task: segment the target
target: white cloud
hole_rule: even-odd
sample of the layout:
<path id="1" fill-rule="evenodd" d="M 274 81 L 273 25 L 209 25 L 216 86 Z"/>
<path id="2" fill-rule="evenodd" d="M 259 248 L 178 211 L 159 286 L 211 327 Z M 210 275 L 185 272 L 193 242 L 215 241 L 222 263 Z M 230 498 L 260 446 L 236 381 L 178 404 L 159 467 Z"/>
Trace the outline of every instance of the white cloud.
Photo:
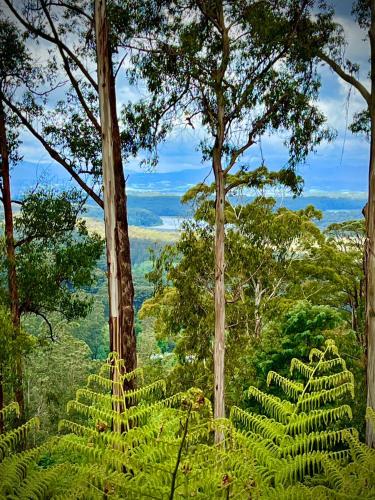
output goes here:
<path id="1" fill-rule="evenodd" d="M 347 44 L 344 56 L 354 62 L 359 62 L 362 66 L 362 71 L 368 71 L 369 67 L 370 47 L 367 33 L 360 29 L 360 28 L 353 18 L 337 16 L 336 21 L 343 27 Z"/>

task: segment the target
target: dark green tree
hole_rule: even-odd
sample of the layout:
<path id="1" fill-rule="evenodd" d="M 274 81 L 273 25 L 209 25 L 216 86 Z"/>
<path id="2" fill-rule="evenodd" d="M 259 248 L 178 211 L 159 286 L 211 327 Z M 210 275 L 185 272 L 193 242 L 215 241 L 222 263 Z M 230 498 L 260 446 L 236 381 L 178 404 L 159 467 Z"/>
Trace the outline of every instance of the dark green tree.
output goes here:
<path id="1" fill-rule="evenodd" d="M 89 312 L 92 299 L 86 291 L 96 280 L 96 264 L 103 251 L 103 239 L 96 234 L 89 234 L 83 220 L 79 218 L 85 198 L 76 190 L 58 192 L 48 189 L 41 189 L 27 195 L 22 201 L 20 211 L 15 221 L 16 239 L 15 244 L 19 294 L 20 314 L 33 314 L 42 317 L 48 324 L 52 338 L 53 330 L 48 318 L 51 313 L 56 313 L 69 320 L 85 316 Z"/>
<path id="2" fill-rule="evenodd" d="M 340 310 L 342 315 L 348 322 L 352 330 L 356 332 L 359 345 L 366 349 L 365 326 L 365 284 L 364 261 L 364 249 L 366 233 L 364 221 L 360 220 L 355 220 L 332 224 L 325 229 L 324 236 L 318 246 L 312 246 L 305 258 L 300 260 L 300 267 L 298 271 L 299 278 L 296 282 L 293 295 L 296 299 L 303 298 L 310 300 L 313 304 L 329 305 Z"/>
<path id="3" fill-rule="evenodd" d="M 14 226 L 10 172 L 12 164 L 16 163 L 19 158 L 17 153 L 18 137 L 18 120 L 11 114 L 6 113 L 5 99 L 9 98 L 17 89 L 19 85 L 25 81 L 29 81 L 33 71 L 23 39 L 16 34 L 16 27 L 6 19 L 2 17 L 0 12 L 0 124 L 0 156 L 1 162 L 0 179 L 1 199 L 3 207 L 4 217 L 5 247 L 6 259 L 4 263 L 7 275 L 7 302 L 10 310 L 13 327 L 9 332 L 12 336 L 12 341 L 16 343 L 19 335 L 21 339 L 20 326 L 20 313 L 18 283 L 16 264 Z M 11 359 L 15 367 L 14 388 L 15 398 L 19 406 L 21 419 L 23 419 L 25 407 L 22 383 L 23 377 L 22 360 L 20 356 L 15 356 Z M 4 375 L 0 373 L 0 380 Z M 20 348 L 17 352 L 22 352 Z"/>

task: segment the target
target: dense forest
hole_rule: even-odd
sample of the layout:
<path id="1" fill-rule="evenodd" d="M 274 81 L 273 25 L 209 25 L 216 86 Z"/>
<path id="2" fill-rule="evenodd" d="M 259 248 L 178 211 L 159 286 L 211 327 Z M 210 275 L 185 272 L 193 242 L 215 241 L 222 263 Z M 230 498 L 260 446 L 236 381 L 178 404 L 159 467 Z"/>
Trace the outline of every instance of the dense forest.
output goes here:
<path id="1" fill-rule="evenodd" d="M 345 55 L 349 43 L 338 13 L 339 3 L 314 0 L 2 0 L 0 7 L 0 154 L 1 222 L 0 283 L 0 499 L 148 499 L 375 499 L 375 0 L 355 0 L 350 13 L 369 49 L 368 77 L 363 79 L 360 64 Z M 321 104 L 322 70 L 348 84 L 363 106 L 345 126 L 349 134 L 361 135 L 369 157 L 367 198 L 305 195 L 299 168 L 322 146 L 338 140 Z M 180 197 L 182 175 L 175 177 L 176 193 L 129 192 L 127 166 L 135 162 L 143 168 L 142 178 L 158 175 L 160 148 L 183 127 L 196 137 L 200 159 L 211 170 L 199 183 L 186 181 L 187 191 Z M 28 140 L 68 177 L 63 185 L 44 180 L 16 186 L 14 173 L 38 160 L 28 156 Z M 281 137 L 287 158 L 276 168 L 268 164 L 261 139 Z M 163 230 L 164 218 L 180 219 L 173 230 Z"/>

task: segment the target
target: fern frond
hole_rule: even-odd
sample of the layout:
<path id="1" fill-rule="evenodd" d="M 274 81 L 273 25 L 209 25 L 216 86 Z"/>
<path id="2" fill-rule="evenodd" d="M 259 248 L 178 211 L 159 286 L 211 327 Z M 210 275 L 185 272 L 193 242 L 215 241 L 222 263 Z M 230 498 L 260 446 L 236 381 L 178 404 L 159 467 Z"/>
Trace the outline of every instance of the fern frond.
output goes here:
<path id="1" fill-rule="evenodd" d="M 318 360 L 322 359 L 324 356 L 324 351 L 321 350 L 317 348 L 312 348 L 310 351 L 309 355 L 309 359 L 310 363 L 314 361 L 314 357 L 315 358 Z"/>
<path id="2" fill-rule="evenodd" d="M 112 380 L 99 374 L 90 374 L 87 381 L 87 386 L 90 387 L 95 386 L 95 384 L 100 387 L 106 390 L 111 390 L 114 385 L 120 385 L 120 383 Z"/>
<path id="3" fill-rule="evenodd" d="M 4 407 L 0 410 L 0 416 L 4 418 L 5 419 L 6 418 L 13 413 L 19 418 L 20 412 L 18 403 L 14 402 L 13 402 L 8 405 Z"/>
<path id="4" fill-rule="evenodd" d="M 334 355 L 335 356 L 339 357 L 339 352 L 337 347 L 333 339 L 327 339 L 325 342 L 326 350 L 326 354 Z"/>
<path id="5" fill-rule="evenodd" d="M 166 384 L 164 380 L 158 380 L 148 385 L 141 387 L 131 391 L 125 391 L 122 398 L 114 395 L 100 393 L 87 388 L 77 389 L 76 398 L 78 401 L 82 399 L 96 404 L 105 403 L 110 407 L 115 403 L 122 403 L 126 400 L 131 400 L 133 404 L 142 399 L 150 397 L 153 395 L 164 395 L 166 390 Z"/>
<path id="6" fill-rule="evenodd" d="M 317 410 L 322 404 L 326 404 L 332 402 L 341 397 L 348 394 L 354 399 L 354 387 L 352 383 L 347 382 L 331 389 L 323 390 L 319 392 L 309 393 L 304 394 L 299 397 L 296 404 L 298 409 L 305 411 Z"/>
<path id="7" fill-rule="evenodd" d="M 295 371 L 297 371 L 301 374 L 306 377 L 310 377 L 313 373 L 314 371 L 314 367 L 303 362 L 299 359 L 294 357 L 291 361 L 290 368 L 290 374 L 293 375 Z"/>
<path id="8" fill-rule="evenodd" d="M 329 425 L 342 419 L 347 418 L 352 419 L 352 411 L 350 405 L 342 405 L 337 407 L 326 409 L 313 410 L 308 413 L 301 412 L 292 416 L 287 424 L 286 433 L 291 435 L 307 433 L 323 426 L 327 427 Z"/>
<path id="9" fill-rule="evenodd" d="M 360 443 L 358 439 L 349 432 L 348 432 L 346 433 L 345 434 L 345 440 L 347 441 L 352 457 L 357 461 L 361 463 L 365 462 L 368 451 L 369 452 L 368 448 L 364 444 Z"/>
<path id="10" fill-rule="evenodd" d="M 332 460 L 328 457 L 323 457 L 322 462 L 323 468 L 327 478 L 328 483 L 335 489 L 338 490 L 341 488 L 344 482 L 344 477 L 341 469 L 336 462 Z"/>
<path id="11" fill-rule="evenodd" d="M 316 391 L 333 388 L 340 384 L 343 384 L 347 382 L 351 383 L 354 388 L 354 375 L 349 370 L 345 370 L 329 375 L 310 379 L 310 385 L 311 389 Z"/>
<path id="12" fill-rule="evenodd" d="M 19 427 L 8 432 L 4 434 L 0 434 L 0 459 L 3 459 L 4 456 L 9 453 L 16 448 L 16 446 L 25 441 L 26 441 L 26 437 L 30 432 L 38 430 L 40 423 L 39 418 L 35 417 Z"/>
<path id="13" fill-rule="evenodd" d="M 71 400 L 67 405 L 67 412 L 70 414 L 75 412 L 87 418 L 92 418 L 96 420 L 100 420 L 104 422 L 108 427 L 113 422 L 120 425 L 123 423 L 125 424 L 125 420 L 120 416 L 122 415 L 113 410 L 100 408 L 84 404 L 76 400 Z"/>
<path id="14" fill-rule="evenodd" d="M 333 448 L 339 444 L 346 443 L 347 439 L 347 433 L 349 432 L 358 439 L 358 431 L 353 428 L 349 429 L 345 429 L 328 431 L 314 432 L 297 436 L 294 440 L 282 444 L 280 451 L 282 457 L 292 456 L 299 454 L 305 454 L 314 451 L 327 451 L 332 448 Z"/>
<path id="15" fill-rule="evenodd" d="M 278 447 L 270 440 L 264 439 L 251 432 L 240 432 L 238 431 L 234 433 L 234 438 L 238 446 L 247 450 L 247 454 L 255 459 L 260 464 L 267 467 L 271 471 L 270 477 L 273 477 L 280 465 L 280 461 L 278 457 Z"/>
<path id="16" fill-rule="evenodd" d="M 345 360 L 340 357 L 336 357 L 328 360 L 320 361 L 319 365 L 317 369 L 317 373 L 324 373 L 329 372 L 336 368 L 339 368 L 344 371 L 347 369 Z"/>
<path id="17" fill-rule="evenodd" d="M 319 473 L 323 470 L 322 460 L 325 455 L 326 454 L 319 451 L 313 451 L 313 452 L 295 456 L 291 459 L 286 460 L 282 466 L 280 467 L 275 476 L 275 485 L 285 485 L 294 484 L 298 482 L 302 482 L 306 476 L 312 476 Z"/>
<path id="18" fill-rule="evenodd" d="M 276 372 L 270 371 L 267 377 L 267 386 L 271 385 L 273 382 L 280 386 L 287 395 L 295 399 L 302 393 L 304 388 L 303 384 L 294 381 L 282 376 Z"/>
<path id="19" fill-rule="evenodd" d="M 271 416 L 278 420 L 282 423 L 287 423 L 290 416 L 294 410 L 294 405 L 288 401 L 282 400 L 278 397 L 266 394 L 259 390 L 258 388 L 251 386 L 248 390 L 248 397 L 254 397 Z"/>
<path id="20" fill-rule="evenodd" d="M 50 441 L 39 447 L 24 451 L 16 454 L 12 454 L 4 459 L 0 464 L 0 498 L 10 498 L 17 495 L 16 494 L 20 484 L 22 484 L 28 473 L 29 469 L 34 467 L 37 460 L 41 455 L 47 451 L 54 441 Z"/>
<path id="21" fill-rule="evenodd" d="M 230 415 L 230 419 L 234 422 L 239 422 L 253 432 L 262 436 L 267 439 L 278 441 L 285 435 L 286 430 L 286 426 L 273 419 L 270 419 L 265 416 L 247 412 L 235 406 L 231 408 Z"/>

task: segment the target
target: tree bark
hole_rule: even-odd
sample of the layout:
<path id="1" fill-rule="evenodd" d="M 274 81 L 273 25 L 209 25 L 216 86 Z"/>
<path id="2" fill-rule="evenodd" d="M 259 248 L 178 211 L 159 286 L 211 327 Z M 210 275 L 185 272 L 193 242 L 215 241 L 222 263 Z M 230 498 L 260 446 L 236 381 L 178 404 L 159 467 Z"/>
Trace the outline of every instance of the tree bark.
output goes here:
<path id="1" fill-rule="evenodd" d="M 262 294 L 261 291 L 261 286 L 259 282 L 257 282 L 255 288 L 254 292 L 255 298 L 255 310 L 254 314 L 255 320 L 255 324 L 254 333 L 256 338 L 260 338 L 262 329 L 262 319 L 260 311 L 261 299 Z"/>
<path id="2" fill-rule="evenodd" d="M 375 252 L 375 146 L 375 0 L 371 0 L 371 25 L 369 34 L 370 38 L 371 56 L 371 100 L 370 105 L 371 127 L 371 139 L 368 194 L 367 221 L 366 262 L 367 271 L 366 290 L 366 323 L 367 345 L 367 406 L 371 408 L 375 409 Z M 375 447 L 375 430 L 369 421 L 367 421 L 366 430 L 366 443 L 371 447 Z"/>
<path id="3" fill-rule="evenodd" d="M 124 359 L 126 372 L 133 371 L 137 366 L 136 349 L 136 341 L 134 325 L 134 291 L 131 268 L 130 244 L 128 230 L 126 190 L 121 154 L 121 145 L 116 106 L 115 82 L 113 72 L 111 50 L 109 40 L 109 33 L 106 15 L 106 0 L 95 0 L 95 19 L 99 94 L 100 114 L 102 133 L 102 153 L 104 201 L 104 210 L 107 258 L 110 318 L 109 322 L 111 351 L 118 353 L 119 358 Z M 124 384 L 124 390 L 132 390 L 134 386 L 134 379 Z"/>
<path id="4" fill-rule="evenodd" d="M 13 334 L 16 341 L 20 328 L 20 315 L 16 266 L 16 259 L 14 237 L 13 214 L 12 209 L 9 166 L 9 153 L 6 133 L 5 114 L 3 102 L 0 98 L 0 140 L 1 162 L 1 172 L 2 184 L 1 188 L 3 201 L 5 224 L 5 234 L 7 259 L 8 284 L 11 316 L 13 327 Z M 24 416 L 24 399 L 22 381 L 23 381 L 22 362 L 20 355 L 16 353 L 15 364 L 15 373 L 14 392 L 16 401 L 19 405 L 21 420 Z"/>
<path id="5" fill-rule="evenodd" d="M 225 418 L 225 395 L 224 391 L 225 383 L 224 365 L 225 357 L 225 289 L 224 274 L 225 270 L 224 243 L 225 239 L 224 218 L 225 189 L 224 182 L 224 173 L 221 166 L 221 162 L 220 151 L 214 151 L 213 163 L 216 185 L 215 235 L 215 331 L 214 354 L 214 418 Z M 223 441 L 223 433 L 215 433 L 215 443 Z"/>

